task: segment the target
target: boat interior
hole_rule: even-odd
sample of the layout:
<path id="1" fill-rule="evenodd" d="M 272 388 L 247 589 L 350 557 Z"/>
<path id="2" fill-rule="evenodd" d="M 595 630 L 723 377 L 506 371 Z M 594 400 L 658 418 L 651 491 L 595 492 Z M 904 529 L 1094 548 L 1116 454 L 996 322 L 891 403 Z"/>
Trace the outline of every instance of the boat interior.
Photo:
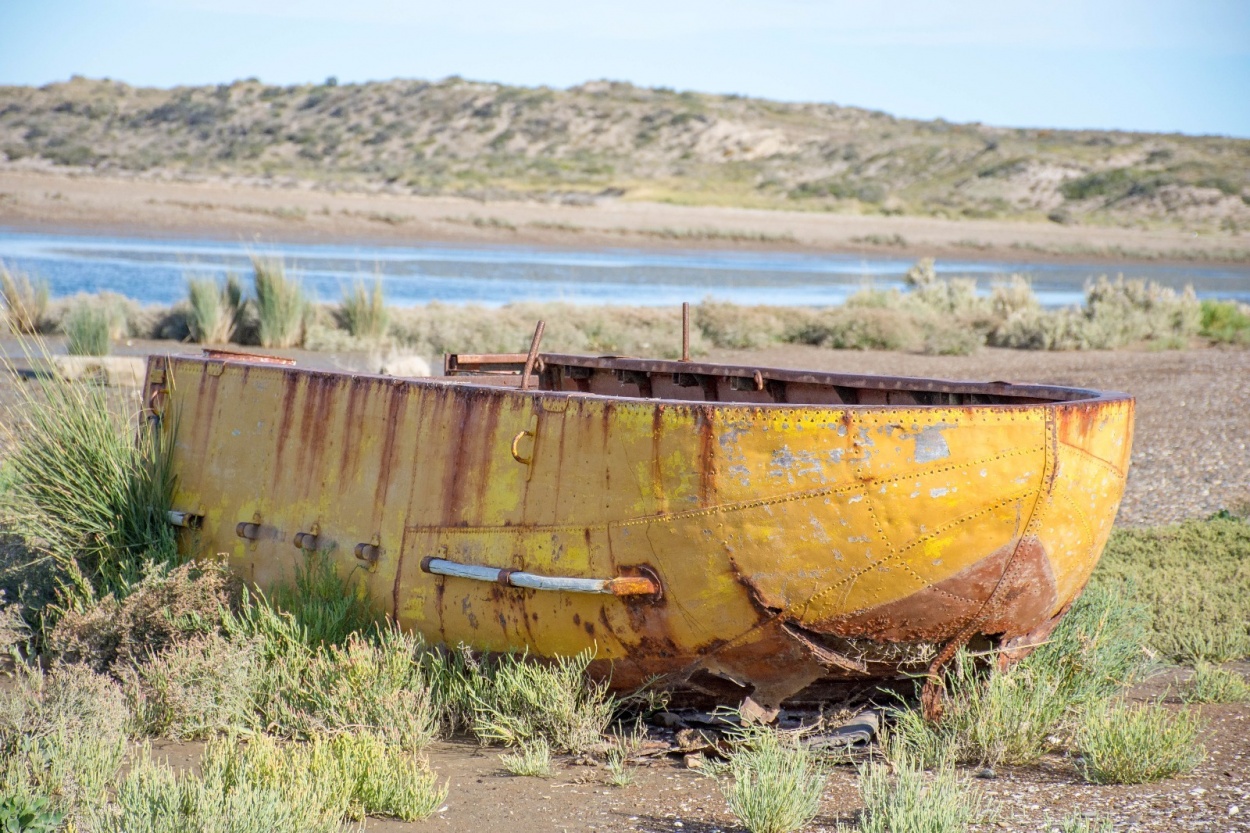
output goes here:
<path id="1" fill-rule="evenodd" d="M 915 406 L 1016 405 L 1092 400 L 1105 396 L 1097 391 L 1042 385 L 1021 385 L 1004 382 L 967 382 L 919 378 L 845 374 L 800 370 L 711 364 L 682 360 L 656 360 L 609 356 L 597 357 L 541 353 L 537 354 L 447 354 L 444 359 L 444 375 L 447 382 L 500 386 L 515 386 L 534 390 L 577 393 L 618 398 L 760 404 Z"/>

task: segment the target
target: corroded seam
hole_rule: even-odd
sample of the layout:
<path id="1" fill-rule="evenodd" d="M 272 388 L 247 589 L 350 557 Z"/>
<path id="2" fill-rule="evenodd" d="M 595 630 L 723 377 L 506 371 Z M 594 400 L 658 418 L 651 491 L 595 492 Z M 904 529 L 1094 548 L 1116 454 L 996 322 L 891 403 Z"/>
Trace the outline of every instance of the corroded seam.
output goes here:
<path id="1" fill-rule="evenodd" d="M 857 579 L 872 570 L 888 564 L 922 542 L 953 528 L 1018 500 L 1039 493 L 1037 488 L 1028 488 L 1007 497 L 986 505 L 976 511 L 972 512 L 948 522 L 931 534 L 918 538 L 913 542 L 863 569 L 829 586 L 812 596 L 804 603 L 804 607 L 798 618 L 803 618 L 811 606 L 842 588 L 842 586 Z M 928 586 L 933 586 L 921 577 L 920 581 Z M 793 609 L 787 609 L 788 614 Z"/>
<path id="2" fill-rule="evenodd" d="M 580 524 L 471 526 L 421 525 L 405 526 L 405 532 L 431 532 L 443 535 L 528 534 L 547 532 L 581 532 L 586 530 L 601 531 L 738 512 L 790 502 L 857 492 L 866 493 L 871 485 L 896 482 L 921 476 L 927 476 L 980 466 L 1010 457 L 1028 455 L 1044 449 L 1034 446 L 1000 453 L 962 463 L 874 479 L 873 484 L 849 483 L 787 493 L 773 497 L 722 504 L 701 509 L 670 513 L 662 513 L 610 521 Z M 961 519 L 939 526 L 932 534 L 918 538 L 899 549 L 900 554 L 963 520 Z"/>

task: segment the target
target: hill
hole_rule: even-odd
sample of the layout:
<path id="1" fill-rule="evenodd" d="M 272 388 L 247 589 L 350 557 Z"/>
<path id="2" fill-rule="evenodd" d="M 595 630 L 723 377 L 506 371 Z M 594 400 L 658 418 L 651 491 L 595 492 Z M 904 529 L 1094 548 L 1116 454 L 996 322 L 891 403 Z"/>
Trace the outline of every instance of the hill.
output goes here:
<path id="1" fill-rule="evenodd" d="M 102 174 L 214 177 L 283 183 L 310 182 L 325 188 L 580 202 L 616 197 L 677 203 L 977 218 L 1012 218 L 1122 226 L 1139 225 L 1233 232 L 1250 227 L 1250 140 L 1091 130 L 1020 129 L 905 119 L 857 108 L 643 88 L 616 82 L 593 82 L 565 90 L 517 87 L 452 78 L 436 82 L 405 80 L 348 85 L 269 86 L 253 80 L 207 87 L 140 88 L 113 81 L 78 78 L 42 87 L 0 87 L 0 169 L 64 166 Z"/>

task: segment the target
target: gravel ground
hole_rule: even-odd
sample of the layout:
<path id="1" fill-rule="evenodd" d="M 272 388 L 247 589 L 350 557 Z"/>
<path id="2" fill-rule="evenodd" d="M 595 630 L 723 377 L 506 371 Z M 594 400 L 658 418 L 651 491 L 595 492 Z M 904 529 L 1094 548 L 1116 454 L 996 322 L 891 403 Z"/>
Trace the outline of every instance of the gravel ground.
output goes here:
<path id="1" fill-rule="evenodd" d="M 1136 430 L 1127 490 L 1117 521 L 1123 525 L 1152 525 L 1200 517 L 1250 501 L 1250 349 L 1207 349 L 1164 351 L 1124 351 L 1044 352 L 985 349 L 970 357 L 922 356 L 891 352 L 860 352 L 789 346 L 760 351 L 716 351 L 708 358 L 717 361 L 852 372 L 962 379 L 1049 383 L 1123 391 L 1137 397 Z"/>

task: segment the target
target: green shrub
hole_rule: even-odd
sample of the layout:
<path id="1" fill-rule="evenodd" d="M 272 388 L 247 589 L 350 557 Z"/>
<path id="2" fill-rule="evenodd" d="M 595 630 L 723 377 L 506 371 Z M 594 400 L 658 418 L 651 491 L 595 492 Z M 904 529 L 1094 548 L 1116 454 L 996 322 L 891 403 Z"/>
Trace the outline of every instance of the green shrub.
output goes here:
<path id="1" fill-rule="evenodd" d="M 138 665 L 170 648 L 199 636 L 212 635 L 222 626 L 224 611 L 237 610 L 241 597 L 241 583 L 222 562 L 190 562 L 174 569 L 153 564 L 138 583 L 129 585 L 123 598 L 110 595 L 77 609 L 66 611 L 47 635 L 44 647 L 48 656 L 61 662 L 86 664 L 98 671 L 117 671 L 121 668 Z"/>
<path id="2" fill-rule="evenodd" d="M 1082 758 L 1084 776 L 1093 783 L 1137 784 L 1161 780 L 1192 771 L 1205 758 L 1205 752 L 1198 740 L 1203 725 L 1195 713 L 1189 710 L 1171 711 L 1159 706 L 1107 702 L 1094 705 L 1087 710 L 1077 735 L 1077 746 Z"/>
<path id="3" fill-rule="evenodd" d="M 389 319 L 389 311 L 385 304 L 381 278 L 374 283 L 371 290 L 367 289 L 362 281 L 357 281 L 351 290 L 346 291 L 340 304 L 337 316 L 342 325 L 353 337 L 378 340 L 386 335 Z"/>
<path id="4" fill-rule="evenodd" d="M 21 335 L 30 335 L 42 332 L 46 322 L 49 293 L 49 289 L 46 281 L 32 281 L 30 277 L 20 272 L 10 270 L 0 262 L 0 299 L 3 303 L 7 325 L 12 332 Z"/>
<path id="5" fill-rule="evenodd" d="M 1194 670 L 1194 675 L 1182 695 L 1182 699 L 1190 703 L 1241 703 L 1250 702 L 1250 685 L 1241 674 L 1206 663 L 1198 663 Z"/>
<path id="6" fill-rule="evenodd" d="M 105 356 L 110 352 L 112 323 L 108 311 L 88 302 L 80 302 L 71 308 L 61 321 L 61 328 L 67 337 L 67 350 L 70 355 L 91 356 Z"/>
<path id="7" fill-rule="evenodd" d="M 986 812 L 983 797 L 963 780 L 949 763 L 941 765 L 931 774 L 907 756 L 895 750 L 889 757 L 889 762 L 871 762 L 859 768 L 859 787 L 865 806 L 859 821 L 860 833 L 963 833 Z"/>
<path id="8" fill-rule="evenodd" d="M 1235 301 L 1221 301 L 1204 298 L 1201 302 L 1201 327 L 1200 332 L 1202 336 L 1218 343 L 1241 344 L 1250 344 L 1250 308 Z"/>
<path id="9" fill-rule="evenodd" d="M 546 778 L 553 777 L 555 772 L 552 762 L 550 746 L 544 738 L 538 737 L 531 740 L 519 742 L 515 752 L 500 755 L 500 760 L 505 769 L 510 773 L 517 776 Z"/>
<path id="10" fill-rule="evenodd" d="M 751 727 L 737 735 L 721 780 L 721 788 L 731 813 L 752 833 L 791 833 L 809 825 L 817 815 L 827 776 L 813 753 L 798 738 L 761 727 Z"/>
<path id="11" fill-rule="evenodd" d="M 102 803 L 126 755 L 129 719 L 124 696 L 115 682 L 80 667 L 67 666 L 45 674 L 36 669 L 20 668 L 16 680 L 0 689 L 0 784 L 10 793 L 51 797 L 55 811 L 73 818 Z"/>
<path id="12" fill-rule="evenodd" d="M 616 704 L 603 683 L 589 681 L 586 672 L 593 656 L 589 652 L 548 661 L 531 660 L 527 655 L 508 655 L 478 660 L 463 652 L 431 658 L 430 681 L 448 726 L 467 727 L 482 741 L 518 745 L 543 737 L 554 750 L 578 754 L 599 744 Z"/>
<path id="13" fill-rule="evenodd" d="M 298 738 L 368 732 L 393 747 L 410 751 L 422 750 L 436 735 L 439 719 L 424 669 L 425 651 L 421 638 L 390 626 L 378 628 L 371 637 L 353 633 L 342 647 L 334 645 L 312 649 L 301 643 L 270 645 L 271 660 L 263 670 L 254 696 L 264 724 L 273 733 Z"/>
<path id="14" fill-rule="evenodd" d="M 241 746 L 234 737 L 210 741 L 204 751 L 199 778 L 190 772 L 177 775 L 169 766 L 154 763 L 146 755 L 119 785 L 114 803 L 99 814 L 96 829 L 130 833 L 180 833 L 187 830 L 244 833 L 267 831 L 337 831 L 346 820 L 381 814 L 412 822 L 430 816 L 446 798 L 446 791 L 422 760 L 384 745 L 368 735 L 315 740 L 305 745 L 280 745 L 262 735 Z"/>
<path id="15" fill-rule="evenodd" d="M 132 706 L 137 721 L 146 733 L 180 739 L 202 739 L 221 733 L 246 730 L 256 722 L 253 692 L 260 669 L 257 646 L 253 643 L 228 640 L 215 632 L 180 641 L 127 672 Z"/>
<path id="16" fill-rule="evenodd" d="M 141 577 L 145 560 L 169 565 L 177 561 L 173 530 L 165 517 L 171 502 L 173 480 L 162 435 L 142 430 L 136 440 L 131 414 L 118 407 L 102 388 L 46 378 L 18 388 L 18 401 L 1 427 L 12 450 L 7 459 L 12 485 L 0 498 L 5 525 L 33 548 L 51 554 L 62 575 L 70 605 L 112 592 L 122 595 Z"/>
<path id="17" fill-rule="evenodd" d="M 982 674 L 971 657 L 965 653 L 958 656 L 946 680 L 947 696 L 942 721 L 930 724 L 917 710 L 896 709 L 894 732 L 897 747 L 922 766 L 935 767 L 947 762 L 968 762 L 996 768 L 1000 764 L 1026 765 L 1035 763 L 1052 748 L 1050 739 L 1075 703 L 1063 690 L 1059 676 L 1025 666 L 1003 673 Z"/>
<path id="18" fill-rule="evenodd" d="M 1200 661 L 1222 663 L 1250 656 L 1250 558 L 1250 524 L 1236 517 L 1217 517 L 1161 527 L 1115 529 L 1092 579 L 1091 586 L 1116 589 L 1145 607 L 1150 615 L 1147 643 L 1168 659 L 1189 663 Z"/>
<path id="19" fill-rule="evenodd" d="M 265 347 L 283 348 L 299 346 L 303 339 L 305 318 L 308 311 L 308 306 L 299 283 L 286 275 L 284 263 L 279 259 L 253 257 L 252 262 L 254 273 L 254 284 L 256 311 L 259 322 L 258 337 L 261 345 Z"/>
<path id="20" fill-rule="evenodd" d="M 823 312 L 812 321 L 801 326 L 792 336 L 796 342 L 834 349 L 913 350 L 921 346 L 923 337 L 915 316 L 892 310 L 865 308 L 848 309 L 834 308 Z"/>
<path id="21" fill-rule="evenodd" d="M 237 277 L 233 274 L 228 276 L 223 285 L 213 278 L 188 279 L 188 290 L 190 313 L 188 322 L 191 340 L 205 344 L 225 344 L 233 340 L 241 327 L 245 306 L 242 287 Z"/>

